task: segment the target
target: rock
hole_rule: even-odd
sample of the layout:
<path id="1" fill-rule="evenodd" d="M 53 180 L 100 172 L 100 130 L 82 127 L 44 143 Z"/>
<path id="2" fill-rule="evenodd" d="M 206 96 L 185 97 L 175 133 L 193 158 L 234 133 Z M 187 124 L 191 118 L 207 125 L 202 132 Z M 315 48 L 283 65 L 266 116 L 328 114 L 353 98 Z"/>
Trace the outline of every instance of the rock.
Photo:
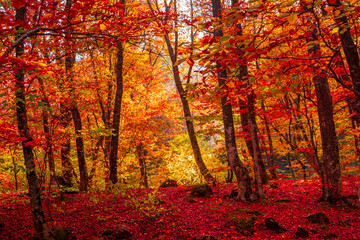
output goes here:
<path id="1" fill-rule="evenodd" d="M 196 197 L 212 197 L 210 196 L 214 193 L 213 192 L 211 188 L 208 184 L 204 183 L 206 184 L 201 184 L 193 186 L 193 187 L 191 191 L 190 195 Z"/>
<path id="2" fill-rule="evenodd" d="M 288 231 L 280 225 L 277 221 L 271 218 L 266 218 L 265 221 L 265 227 L 269 230 L 271 230 L 278 233 L 283 233 L 281 232 Z"/>
<path id="3" fill-rule="evenodd" d="M 124 225 L 118 227 L 117 228 L 114 233 L 113 236 L 115 240 L 122 239 L 131 239 L 133 236 L 128 227 Z"/>
<path id="4" fill-rule="evenodd" d="M 186 201 L 190 203 L 195 203 L 196 201 L 193 196 L 187 196 L 183 199 Z"/>
<path id="5" fill-rule="evenodd" d="M 115 232 L 112 230 L 108 229 L 103 231 L 102 232 L 101 230 L 100 235 L 104 236 L 108 236 L 113 234 Z"/>
<path id="6" fill-rule="evenodd" d="M 203 236 L 199 237 L 194 237 L 193 240 L 219 240 L 219 239 L 213 236 Z"/>
<path id="7" fill-rule="evenodd" d="M 325 239 L 329 239 L 338 238 L 338 235 L 334 233 L 327 233 L 325 237 Z"/>
<path id="8" fill-rule="evenodd" d="M 160 185 L 160 188 L 173 187 L 178 187 L 178 185 L 176 181 L 175 180 L 171 180 L 169 179 L 167 180 Z"/>
<path id="9" fill-rule="evenodd" d="M 301 238 L 305 238 L 309 237 L 309 233 L 306 229 L 302 227 L 298 227 L 298 229 L 296 233 L 295 233 L 297 237 Z"/>
<path id="10" fill-rule="evenodd" d="M 5 226 L 5 225 L 1 220 L 0 222 L 0 228 L 4 228 Z"/>
<path id="11" fill-rule="evenodd" d="M 232 190 L 230 194 L 228 195 L 224 195 L 223 197 L 224 199 L 229 198 L 236 198 L 238 194 L 239 193 L 235 190 Z"/>
<path id="12" fill-rule="evenodd" d="M 255 222 L 257 219 L 257 217 L 255 216 L 251 216 L 247 217 L 240 217 L 232 220 L 233 223 L 236 228 L 237 231 L 245 236 L 251 236 L 255 232 L 254 228 Z"/>
<path id="13" fill-rule="evenodd" d="M 319 224 L 329 224 L 329 218 L 323 213 L 322 212 L 318 212 L 318 213 L 313 214 L 306 217 L 311 223 L 316 224 L 316 223 Z"/>
<path id="14" fill-rule="evenodd" d="M 283 203 L 287 203 L 292 201 L 289 199 L 278 199 L 276 200 L 274 201 L 276 202 Z"/>
<path id="15" fill-rule="evenodd" d="M 64 227 L 56 226 L 57 227 L 53 227 L 51 231 L 52 239 L 57 240 L 66 240 L 70 239 L 70 235 L 69 231 L 65 228 Z"/>

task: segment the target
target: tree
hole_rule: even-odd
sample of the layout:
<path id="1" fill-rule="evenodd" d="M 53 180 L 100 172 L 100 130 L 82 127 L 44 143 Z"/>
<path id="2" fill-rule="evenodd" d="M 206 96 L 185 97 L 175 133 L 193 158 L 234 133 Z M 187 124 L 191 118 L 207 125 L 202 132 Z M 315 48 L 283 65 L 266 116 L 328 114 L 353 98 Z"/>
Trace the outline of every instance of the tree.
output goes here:
<path id="1" fill-rule="evenodd" d="M 38 180 L 35 167 L 34 156 L 32 146 L 32 142 L 33 140 L 30 134 L 29 129 L 27 116 L 26 101 L 25 94 L 26 96 L 25 83 L 25 70 L 19 66 L 15 73 L 15 85 L 16 89 L 15 93 L 16 97 L 16 113 L 19 133 L 22 140 L 22 146 L 26 169 L 26 173 L 29 189 L 31 209 L 35 228 L 39 238 L 42 239 L 49 239 L 50 233 L 48 226 L 45 219 L 40 197 L 40 189 L 38 184 Z M 16 9 L 16 18 L 20 23 L 20 25 L 16 27 L 15 36 L 15 43 L 24 34 L 26 17 L 26 6 L 21 6 Z M 15 48 L 15 53 L 17 58 L 21 58 L 24 54 L 24 47 L 25 45 L 22 39 Z"/>
<path id="2" fill-rule="evenodd" d="M 207 181 L 211 182 L 215 181 L 215 180 L 204 163 L 196 135 L 195 129 L 188 99 L 187 98 L 187 92 L 184 88 L 181 80 L 179 67 L 177 62 L 178 58 L 178 49 L 179 37 L 178 30 L 175 30 L 174 34 L 174 45 L 172 45 L 170 38 L 169 33 L 165 32 L 164 38 L 168 51 L 171 62 L 173 78 L 178 92 L 180 97 L 181 102 L 187 130 L 191 144 L 195 160 L 196 163 L 201 173 Z M 165 3 L 166 13 L 169 14 L 171 9 L 171 5 L 169 6 L 166 0 L 163 2 Z M 177 15 L 177 1 L 175 0 L 173 4 L 174 12 Z M 150 0 L 147 1 L 154 15 L 155 13 L 151 6 Z M 179 26 L 175 18 L 175 29 Z M 191 65 L 188 75 L 192 74 L 191 73 Z M 170 19 L 165 19 L 165 22 L 169 20 Z M 157 6 L 157 0 L 156 3 Z"/>
<path id="3" fill-rule="evenodd" d="M 221 98 L 221 102 L 224 128 L 225 132 L 225 140 L 227 155 L 230 164 L 236 176 L 239 190 L 237 198 L 242 201 L 246 201 L 252 198 L 251 180 L 248 171 L 244 165 L 240 160 L 238 155 L 236 143 L 235 138 L 235 130 L 233 120 L 232 106 L 230 102 L 228 102 L 228 98 L 225 93 Z M 218 73 L 218 80 L 219 86 L 221 90 L 226 92 L 227 88 L 226 82 L 227 76 L 226 69 L 217 62 L 216 66 Z M 221 20 L 222 17 L 221 12 L 221 4 L 220 0 L 212 0 L 213 17 Z M 214 31 L 214 37 L 222 37 L 223 35 L 221 28 L 217 27 Z"/>

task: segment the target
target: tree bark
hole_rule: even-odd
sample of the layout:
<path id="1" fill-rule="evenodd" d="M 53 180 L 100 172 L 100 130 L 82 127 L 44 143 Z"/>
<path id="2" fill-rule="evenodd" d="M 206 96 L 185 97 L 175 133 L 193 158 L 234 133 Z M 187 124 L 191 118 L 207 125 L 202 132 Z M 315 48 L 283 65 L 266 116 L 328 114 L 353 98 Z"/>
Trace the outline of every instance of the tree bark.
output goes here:
<path id="1" fill-rule="evenodd" d="M 269 144 L 269 150 L 270 152 L 269 156 L 268 163 L 270 167 L 270 173 L 273 180 L 277 180 L 277 178 L 275 164 L 274 149 L 270 130 L 269 123 L 267 116 L 265 114 L 264 119 L 264 120 L 266 131 Z M 265 111 L 265 106 L 263 102 L 261 103 L 262 107 Z"/>
<path id="2" fill-rule="evenodd" d="M 145 148 L 144 150 L 144 145 L 141 143 L 136 146 L 136 150 L 139 162 L 141 175 L 142 181 L 142 185 L 146 188 L 148 188 L 147 172 L 146 163 L 147 150 Z"/>
<path id="3" fill-rule="evenodd" d="M 169 34 L 166 33 L 164 36 L 165 41 L 171 61 L 172 65 L 172 70 L 175 83 L 177 90 L 179 94 L 182 105 L 184 117 L 185 117 L 186 126 L 188 134 L 194 155 L 195 161 L 202 175 L 206 181 L 211 182 L 216 181 L 211 174 L 203 161 L 201 151 L 197 140 L 191 112 L 188 100 L 187 99 L 186 92 L 183 87 L 178 66 L 175 64 L 177 60 L 178 37 L 178 33 L 175 31 L 175 43 L 173 47 L 170 41 Z M 177 12 L 176 0 L 174 3 L 174 11 Z M 170 10 L 170 6 L 166 10 L 168 13 Z M 151 8 L 150 1 L 148 3 Z"/>
<path id="4" fill-rule="evenodd" d="M 67 54 L 65 58 L 66 77 L 70 85 L 70 90 L 71 88 L 70 95 L 71 93 L 69 107 L 70 111 L 69 114 L 71 114 L 73 119 L 75 129 L 76 139 L 76 146 L 78 162 L 79 169 L 80 175 L 80 180 L 79 191 L 87 191 L 88 185 L 88 175 L 85 156 L 84 151 L 84 146 L 82 134 L 82 125 L 80 113 L 76 101 L 74 91 L 73 67 L 75 63 L 75 56 L 71 49 L 69 49 L 71 44 L 72 43 L 68 42 L 66 53 Z M 66 6 L 65 10 L 69 12 L 72 6 L 72 0 L 66 0 Z M 68 39 L 72 39 L 71 32 L 65 34 Z"/>
<path id="5" fill-rule="evenodd" d="M 29 129 L 27 115 L 24 80 L 24 70 L 20 68 L 15 73 L 15 77 L 16 81 L 15 85 L 16 89 L 15 93 L 16 97 L 16 112 L 18 128 L 20 136 L 22 139 L 22 146 L 26 169 L 26 175 L 29 187 L 30 203 L 35 229 L 39 239 L 48 239 L 50 236 L 50 232 L 45 219 L 40 197 L 40 190 L 36 173 L 33 150 L 31 145 L 33 140 L 30 134 Z M 20 22 L 20 25 L 16 27 L 15 40 L 19 39 L 24 32 L 24 28 L 21 25 L 25 21 L 26 11 L 26 6 L 16 9 L 16 20 Z M 24 42 L 22 41 L 15 49 L 16 57 L 20 58 L 24 53 Z"/>
<path id="6" fill-rule="evenodd" d="M 245 166 L 240 160 L 237 149 L 235 138 L 235 130 L 233 120 L 232 105 L 228 102 L 228 98 L 226 94 L 221 98 L 222 111 L 223 115 L 223 121 L 225 133 L 225 141 L 228 159 L 237 179 L 238 187 L 238 194 L 237 199 L 243 201 L 249 201 L 253 196 L 251 185 L 251 179 L 248 171 Z M 222 66 L 217 62 L 218 76 L 218 80 L 219 86 L 221 90 L 226 92 L 227 88 L 226 84 L 227 74 L 226 70 L 222 69 Z M 212 0 L 213 17 L 221 19 L 221 0 Z M 220 28 L 214 29 L 214 36 L 219 37 L 223 36 L 223 32 Z"/>
<path id="7" fill-rule="evenodd" d="M 316 93 L 318 114 L 320 126 L 320 130 L 322 143 L 324 170 L 323 181 L 323 197 L 326 202 L 335 203 L 341 200 L 341 176 L 338 141 L 333 116 L 333 109 L 332 98 L 326 73 L 323 69 L 321 72 L 316 74 L 313 78 Z M 315 57 L 321 55 L 319 43 L 308 48 L 308 53 Z M 310 41 L 318 41 L 318 35 L 316 27 L 314 25 Z M 309 11 L 313 11 L 311 8 Z M 357 63 L 359 66 L 359 61 Z"/>
<path id="8" fill-rule="evenodd" d="M 73 118 L 75 130 L 76 138 L 76 144 L 78 161 L 80 176 L 80 183 L 79 190 L 82 191 L 87 191 L 88 187 L 88 175 L 86 161 L 84 151 L 84 146 L 82 134 L 82 124 L 80 114 L 78 109 L 74 102 L 71 111 Z"/>
<path id="9" fill-rule="evenodd" d="M 119 134 L 120 123 L 121 109 L 122 98 L 123 92 L 123 61 L 124 55 L 123 57 L 124 52 L 123 45 L 121 41 L 119 41 L 117 47 L 117 61 L 115 69 L 116 73 L 116 83 L 117 83 L 116 87 L 115 100 L 113 112 L 112 133 L 110 145 L 109 165 L 110 169 L 109 168 L 110 174 L 110 179 L 113 184 L 115 184 L 118 182 L 117 169 L 118 148 Z"/>

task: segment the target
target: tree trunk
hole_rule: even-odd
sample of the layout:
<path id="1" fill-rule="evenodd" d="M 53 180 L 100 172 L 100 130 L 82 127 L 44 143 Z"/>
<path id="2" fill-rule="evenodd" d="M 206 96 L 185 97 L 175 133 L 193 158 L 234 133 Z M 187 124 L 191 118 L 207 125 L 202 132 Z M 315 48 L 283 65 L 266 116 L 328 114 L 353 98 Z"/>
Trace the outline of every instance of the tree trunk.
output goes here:
<path id="1" fill-rule="evenodd" d="M 358 125 L 360 124 L 360 59 L 358 49 L 353 40 L 351 33 L 350 25 L 347 16 L 346 12 L 342 8 L 343 6 L 340 0 L 336 0 L 335 3 L 332 3 L 328 0 L 329 6 L 335 7 L 334 11 L 340 11 L 339 17 L 335 18 L 336 23 L 338 27 L 338 33 L 345 56 L 347 62 L 349 67 L 351 80 L 352 82 L 355 95 L 355 102 L 353 108 L 356 114 L 354 118 Z"/>
<path id="2" fill-rule="evenodd" d="M 146 165 L 146 161 L 147 151 L 148 150 L 144 149 L 144 145 L 141 143 L 136 146 L 136 150 L 139 162 L 141 175 L 143 187 L 148 188 L 147 172 Z"/>
<path id="3" fill-rule="evenodd" d="M 275 164 L 274 150 L 273 145 L 269 123 L 267 116 L 265 114 L 264 119 L 264 120 L 266 131 L 269 144 L 269 149 L 270 153 L 268 161 L 270 168 L 270 173 L 273 180 L 277 180 L 277 178 Z M 263 102 L 262 103 L 262 107 L 265 111 L 265 106 Z"/>
<path id="4" fill-rule="evenodd" d="M 223 121 L 225 133 L 225 141 L 228 159 L 237 179 L 238 187 L 239 192 L 237 198 L 242 201 L 246 201 L 250 200 L 253 196 L 251 185 L 251 180 L 248 171 L 245 166 L 240 160 L 237 149 L 235 138 L 235 130 L 233 120 L 232 105 L 228 101 L 227 94 L 222 94 L 224 95 L 221 99 L 222 110 L 223 116 Z M 222 69 L 222 66 L 217 62 L 218 76 L 218 80 L 219 86 L 221 90 L 226 92 L 227 88 L 226 84 L 227 75 L 226 70 Z M 221 19 L 221 0 L 212 0 L 212 4 L 213 16 Z M 219 37 L 223 36 L 222 30 L 218 28 L 214 30 L 214 36 Z"/>
<path id="5" fill-rule="evenodd" d="M 323 155 L 324 169 L 324 195 L 325 201 L 331 203 L 335 203 L 341 199 L 341 194 L 340 190 L 341 186 L 341 176 L 339 156 L 338 140 L 337 138 L 333 116 L 332 98 L 325 71 L 314 77 L 313 80 L 314 81 L 317 99 L 317 105 L 320 125 L 320 129 L 322 142 Z"/>
<path id="6" fill-rule="evenodd" d="M 174 64 L 177 62 L 178 35 L 175 31 L 175 43 L 174 48 L 171 44 L 170 39 L 168 34 L 165 34 L 164 37 L 170 57 L 172 64 L 172 70 L 175 83 L 177 90 L 179 94 L 182 105 L 184 115 L 188 134 L 191 144 L 195 160 L 200 172 L 207 182 L 211 182 L 216 181 L 211 174 L 203 161 L 201 151 L 197 140 L 191 113 L 189 103 L 186 97 L 186 92 L 183 87 L 178 66 Z M 174 6 L 174 10 L 176 13 L 176 2 L 175 0 Z M 170 11 L 170 8 L 167 8 L 167 11 Z"/>
<path id="7" fill-rule="evenodd" d="M 117 61 L 115 69 L 116 73 L 116 80 L 117 84 L 116 87 L 115 100 L 113 112 L 112 133 L 110 145 L 109 165 L 110 167 L 110 179 L 113 184 L 115 184 L 118 182 L 117 169 L 118 146 L 119 136 L 120 121 L 121 111 L 121 107 L 123 91 L 123 57 L 124 52 L 123 45 L 121 41 L 119 41 L 117 47 L 118 52 L 117 53 Z"/>
<path id="8" fill-rule="evenodd" d="M 40 190 L 36 173 L 33 150 L 31 144 L 33 140 L 30 134 L 28 124 L 26 104 L 24 80 L 24 70 L 19 68 L 15 73 L 15 77 L 16 81 L 15 85 L 16 89 L 15 93 L 16 97 L 16 112 L 18 128 L 20 136 L 22 139 L 22 146 L 26 169 L 26 175 L 29 187 L 30 203 L 34 224 L 37 234 L 40 239 L 48 239 L 50 236 L 50 232 L 45 219 L 40 197 Z M 20 22 L 20 25 L 16 27 L 15 40 L 19 39 L 24 32 L 24 30 L 21 25 L 25 20 L 26 6 L 16 9 L 16 20 Z M 17 58 L 21 57 L 24 53 L 24 42 L 22 41 L 15 49 Z"/>
<path id="9" fill-rule="evenodd" d="M 315 87 L 317 102 L 318 115 L 319 119 L 323 153 L 324 172 L 323 181 L 323 196 L 324 200 L 330 203 L 335 203 L 341 200 L 341 176 L 338 141 L 333 116 L 333 111 L 332 98 L 326 74 L 324 70 L 313 77 L 313 80 Z M 316 44 L 308 48 L 308 53 L 313 56 L 316 57 L 320 55 L 320 45 Z M 316 27 L 314 25 L 310 41 L 318 41 L 318 35 Z M 360 66 L 358 60 L 357 64 Z M 309 11 L 313 11 L 311 8 Z"/>
<path id="10" fill-rule="evenodd" d="M 84 151 L 84 146 L 82 134 L 82 124 L 80 114 L 78 109 L 74 102 L 71 110 L 73 118 L 75 130 L 76 138 L 76 144 L 78 161 L 80 176 L 80 183 L 79 190 L 82 191 L 87 191 L 88 187 L 88 175 L 85 156 Z"/>

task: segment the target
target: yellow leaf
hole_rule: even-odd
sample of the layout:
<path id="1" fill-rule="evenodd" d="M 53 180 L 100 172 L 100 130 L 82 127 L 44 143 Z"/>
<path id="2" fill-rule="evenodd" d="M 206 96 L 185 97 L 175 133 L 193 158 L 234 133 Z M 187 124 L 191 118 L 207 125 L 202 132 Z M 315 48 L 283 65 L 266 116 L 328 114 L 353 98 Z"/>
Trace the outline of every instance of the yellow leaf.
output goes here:
<path id="1" fill-rule="evenodd" d="M 288 17 L 288 21 L 290 24 L 294 24 L 298 18 L 297 14 L 292 14 Z"/>
<path id="2" fill-rule="evenodd" d="M 104 31 L 105 29 L 106 31 L 106 25 L 104 24 L 100 24 L 100 30 Z"/>

